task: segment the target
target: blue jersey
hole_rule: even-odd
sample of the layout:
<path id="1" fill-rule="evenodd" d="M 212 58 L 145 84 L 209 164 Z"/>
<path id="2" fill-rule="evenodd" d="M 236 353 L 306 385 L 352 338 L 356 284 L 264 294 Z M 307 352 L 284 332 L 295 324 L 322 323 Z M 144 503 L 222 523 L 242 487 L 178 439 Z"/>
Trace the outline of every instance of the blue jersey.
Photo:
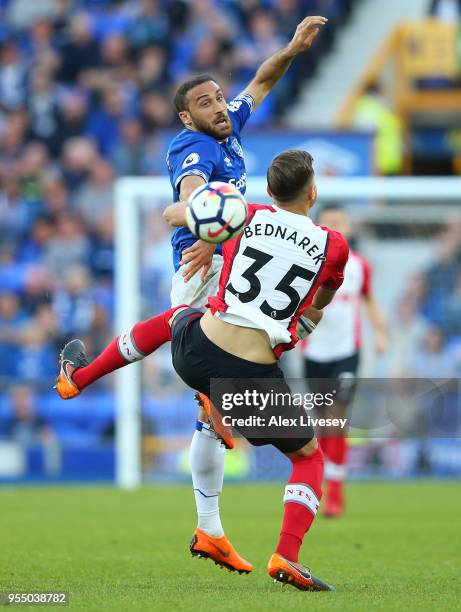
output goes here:
<path id="1" fill-rule="evenodd" d="M 241 94 L 229 103 L 227 108 L 233 127 L 232 133 L 225 141 L 220 142 L 210 135 L 185 129 L 178 134 L 170 144 L 167 155 L 167 164 L 175 202 L 179 200 L 179 188 L 181 180 L 185 177 L 191 175 L 201 176 L 206 182 L 217 181 L 231 183 L 244 195 L 246 187 L 246 173 L 240 137 L 240 132 L 254 108 L 254 100 L 249 94 Z M 186 226 L 175 229 L 172 239 L 174 269 L 178 271 L 182 251 L 192 245 L 197 239 Z M 215 252 L 221 253 L 220 245 Z"/>

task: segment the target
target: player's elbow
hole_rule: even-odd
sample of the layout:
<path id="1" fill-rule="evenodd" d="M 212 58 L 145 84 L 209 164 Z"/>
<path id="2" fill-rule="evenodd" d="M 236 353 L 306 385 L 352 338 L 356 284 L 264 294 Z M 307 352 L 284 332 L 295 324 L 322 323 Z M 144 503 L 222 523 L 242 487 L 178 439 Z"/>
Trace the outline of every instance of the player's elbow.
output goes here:
<path id="1" fill-rule="evenodd" d="M 169 205 L 169 206 L 165 208 L 162 214 L 164 220 L 170 225 L 174 227 L 175 227 L 179 225 L 177 221 L 177 215 L 175 215 L 174 209 L 174 205 Z"/>
<path id="2" fill-rule="evenodd" d="M 169 224 L 171 224 L 171 216 L 170 205 L 163 210 L 162 215 L 163 219 Z"/>

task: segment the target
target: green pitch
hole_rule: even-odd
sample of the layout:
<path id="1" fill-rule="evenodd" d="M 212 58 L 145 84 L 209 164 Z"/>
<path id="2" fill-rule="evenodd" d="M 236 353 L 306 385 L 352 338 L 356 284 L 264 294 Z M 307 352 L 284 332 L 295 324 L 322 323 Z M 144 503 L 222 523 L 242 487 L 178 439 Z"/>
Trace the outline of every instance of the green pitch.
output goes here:
<path id="1" fill-rule="evenodd" d="M 349 510 L 341 521 L 318 518 L 304 545 L 301 560 L 337 588 L 337 593 L 302 593 L 275 583 L 265 574 L 265 566 L 276 542 L 281 518 L 282 485 L 226 486 L 222 502 L 223 516 L 228 535 L 241 554 L 254 563 L 255 569 L 251 575 L 240 575 L 221 570 L 209 560 L 192 559 L 187 548 L 195 523 L 192 493 L 187 486 L 147 487 L 138 492 L 128 493 L 109 488 L 0 488 L 0 591 L 69 591 L 71 600 L 70 608 L 77 610 L 131 610 L 284 611 L 319 610 L 384 611 L 458 610 L 461 596 L 460 575 L 460 487 L 458 483 L 405 482 L 399 483 L 350 484 L 348 491 Z"/>

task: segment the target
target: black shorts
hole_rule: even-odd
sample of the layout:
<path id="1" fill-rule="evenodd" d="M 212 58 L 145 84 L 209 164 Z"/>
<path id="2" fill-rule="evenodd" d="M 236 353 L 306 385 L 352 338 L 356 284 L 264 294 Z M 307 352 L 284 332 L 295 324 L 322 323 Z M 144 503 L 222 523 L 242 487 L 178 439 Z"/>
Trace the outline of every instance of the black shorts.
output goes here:
<path id="1" fill-rule="evenodd" d="M 306 358 L 304 361 L 304 375 L 308 380 L 309 388 L 312 393 L 325 393 L 334 391 L 337 400 L 343 404 L 349 404 L 352 400 L 354 396 L 357 384 L 357 372 L 359 364 L 359 354 L 358 352 L 346 358 L 325 362 L 319 362 Z"/>
<path id="2" fill-rule="evenodd" d="M 229 411 L 223 410 L 223 396 L 230 391 L 234 394 L 256 393 L 264 394 L 266 398 L 283 397 L 285 401 L 291 393 L 278 363 L 270 364 L 259 364 L 240 358 L 221 349 L 207 338 L 200 325 L 200 320 L 203 314 L 200 310 L 189 308 L 179 313 L 172 324 L 172 359 L 175 370 L 187 385 L 211 398 L 221 416 L 233 419 L 232 427 L 255 446 L 271 444 L 284 453 L 296 451 L 306 445 L 314 436 L 313 429 L 306 422 L 306 412 L 302 407 L 287 401 L 282 405 L 280 401 L 268 401 L 263 408 L 251 402 L 246 402 L 242 405 L 233 405 Z M 234 423 L 241 418 L 245 423 Z"/>

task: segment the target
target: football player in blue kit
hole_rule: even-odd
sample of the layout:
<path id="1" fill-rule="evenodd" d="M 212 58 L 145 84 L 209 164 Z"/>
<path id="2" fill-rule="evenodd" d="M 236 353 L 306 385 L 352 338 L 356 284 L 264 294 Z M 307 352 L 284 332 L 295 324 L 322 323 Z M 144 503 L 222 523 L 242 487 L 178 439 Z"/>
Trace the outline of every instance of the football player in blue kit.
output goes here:
<path id="1" fill-rule="evenodd" d="M 254 109 L 260 104 L 287 70 L 295 57 L 308 49 L 327 20 L 319 15 L 304 19 L 298 26 L 292 39 L 286 46 L 266 60 L 258 69 L 253 79 L 243 91 L 228 104 L 225 99 L 222 89 L 212 76 L 202 75 L 189 79 L 179 86 L 174 99 L 175 107 L 185 128 L 172 140 L 168 150 L 167 165 L 173 192 L 173 203 L 164 211 L 164 217 L 175 229 L 172 237 L 173 257 L 175 272 L 172 281 L 171 301 L 173 306 L 187 304 L 192 307 L 204 307 L 209 296 L 216 294 L 222 263 L 221 248 L 196 239 L 187 227 L 182 226 L 184 219 L 183 210 L 191 193 L 204 182 L 219 181 L 231 183 L 244 195 L 246 187 L 246 172 L 241 140 L 241 132 Z M 219 511 L 219 497 L 223 484 L 225 447 L 233 448 L 232 435 L 212 419 L 210 401 L 200 393 L 198 399 L 201 406 L 190 450 L 190 460 L 194 492 L 198 516 L 198 525 L 191 542 L 191 554 L 211 558 L 218 564 L 243 573 L 252 571 L 252 565 L 240 556 L 224 534 Z"/>

